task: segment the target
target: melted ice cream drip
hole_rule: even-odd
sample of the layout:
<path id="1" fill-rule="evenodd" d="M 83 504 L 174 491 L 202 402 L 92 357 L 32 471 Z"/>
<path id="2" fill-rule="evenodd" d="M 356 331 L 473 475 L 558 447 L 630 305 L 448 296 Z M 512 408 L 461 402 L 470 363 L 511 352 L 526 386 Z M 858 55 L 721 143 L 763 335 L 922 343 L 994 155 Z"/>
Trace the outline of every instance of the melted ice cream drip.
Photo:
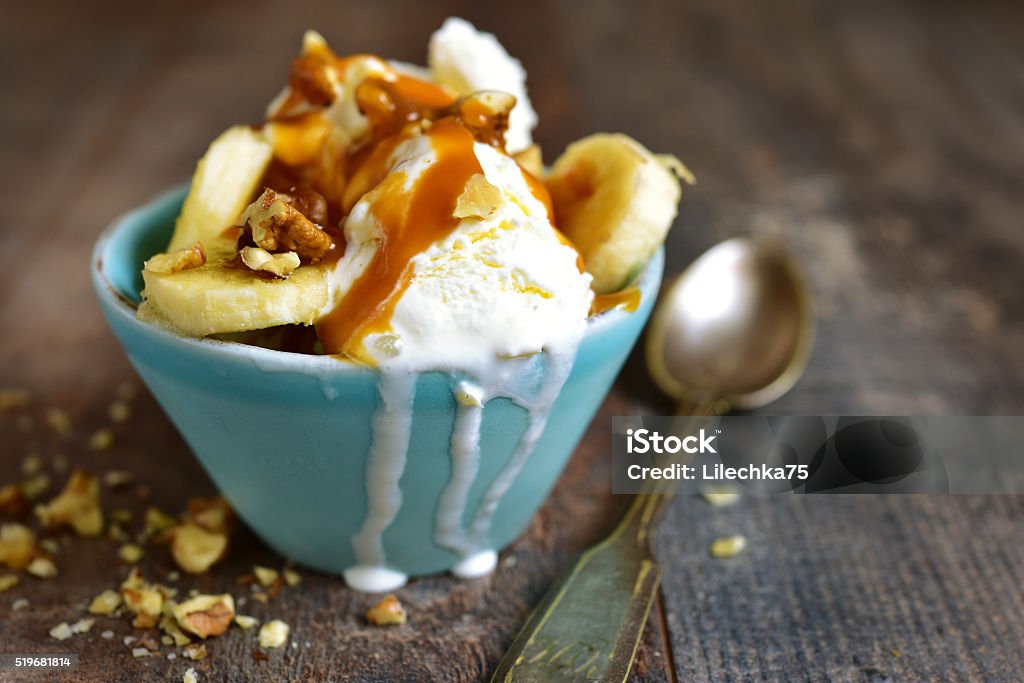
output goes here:
<path id="1" fill-rule="evenodd" d="M 527 425 L 517 444 L 515 451 L 503 469 L 491 484 L 484 495 L 470 528 L 471 543 L 479 550 L 485 546 L 494 514 L 508 490 L 530 457 L 538 440 L 543 433 L 552 407 L 571 371 L 575 355 L 575 346 L 565 351 L 549 350 L 545 355 L 546 367 L 541 378 L 541 384 L 533 401 L 527 401 L 521 396 L 511 398 L 527 412 Z"/>
<path id="2" fill-rule="evenodd" d="M 462 528 L 462 520 L 469 492 L 478 472 L 480 456 L 480 429 L 484 404 L 488 397 L 478 388 L 463 381 L 455 392 L 458 407 L 450 446 L 451 472 L 449 480 L 440 497 L 435 520 L 435 540 L 439 545 L 452 550 L 464 558 L 476 550 Z"/>
<path id="3" fill-rule="evenodd" d="M 386 567 L 386 560 L 381 536 L 397 515 L 402 503 L 402 494 L 399 482 L 405 467 L 411 428 L 413 399 L 417 374 L 409 372 L 392 371 L 380 374 L 378 381 L 380 403 L 373 419 L 373 441 L 367 467 L 367 516 L 360 531 L 351 538 L 358 565 L 343 572 L 347 583 L 354 589 L 366 592 L 383 592 L 401 587 L 408 580 L 406 575 Z"/>
<path id="4" fill-rule="evenodd" d="M 452 473 L 440 499 L 435 524 L 435 542 L 460 555 L 461 561 L 452 569 L 455 575 L 466 578 L 485 575 L 494 569 L 497 555 L 488 538 L 494 514 L 506 494 L 528 460 L 546 426 L 549 413 L 572 369 L 575 348 L 561 352 L 549 351 L 542 357 L 528 359 L 540 373 L 540 384 L 533 393 L 517 377 L 525 377 L 535 373 L 523 372 L 524 361 L 505 361 L 506 366 L 492 378 L 491 386 L 483 388 L 462 382 L 455 392 L 459 406 L 451 442 Z M 480 451 L 480 427 L 484 405 L 489 400 L 499 396 L 509 398 L 527 413 L 527 425 L 507 463 L 488 488 L 467 529 L 462 526 L 468 494 L 479 469 Z"/>
<path id="5" fill-rule="evenodd" d="M 468 578 L 489 574 L 496 567 L 497 555 L 488 538 L 493 517 L 501 502 L 530 457 L 547 424 L 549 413 L 573 367 L 576 343 L 563 350 L 549 350 L 529 358 L 496 360 L 489 368 L 476 370 L 477 380 L 461 380 L 454 389 L 458 407 L 450 445 L 452 468 L 450 477 L 438 500 L 434 537 L 436 543 L 456 553 L 461 559 L 451 570 L 457 577 Z M 359 564 L 343 572 L 347 583 L 353 589 L 366 592 L 385 592 L 405 584 L 407 576 L 388 567 L 381 536 L 398 514 L 403 498 L 398 484 L 404 470 L 409 444 L 415 386 L 419 372 L 382 371 L 378 379 L 381 401 L 373 420 L 374 437 L 367 472 L 367 516 L 360 531 L 351 540 Z M 527 412 L 527 425 L 506 465 L 487 489 L 468 526 L 463 526 L 469 492 L 478 474 L 481 453 L 480 432 L 484 408 L 489 399 L 505 397 Z"/>

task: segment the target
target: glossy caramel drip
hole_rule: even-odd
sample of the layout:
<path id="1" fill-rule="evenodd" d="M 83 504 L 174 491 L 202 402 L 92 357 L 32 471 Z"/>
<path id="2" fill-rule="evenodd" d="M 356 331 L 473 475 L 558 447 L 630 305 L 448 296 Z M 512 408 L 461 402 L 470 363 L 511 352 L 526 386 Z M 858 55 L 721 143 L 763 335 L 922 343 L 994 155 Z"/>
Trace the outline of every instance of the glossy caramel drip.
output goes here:
<path id="1" fill-rule="evenodd" d="M 640 290 L 636 287 L 630 287 L 613 293 L 595 295 L 591 306 L 590 315 L 593 316 L 613 309 L 618 308 L 630 313 L 635 312 L 638 308 L 642 298 Z"/>
<path id="2" fill-rule="evenodd" d="M 324 116 L 322 111 L 310 111 L 300 114 L 274 119 L 274 155 L 277 160 L 291 166 L 307 165 L 318 161 L 330 130 L 330 124 Z"/>
<path id="3" fill-rule="evenodd" d="M 373 364 L 363 344 L 367 334 L 388 332 L 393 309 L 412 277 L 411 260 L 435 242 L 448 236 L 460 222 L 452 213 L 471 175 L 483 172 L 472 145 L 478 141 L 504 151 L 504 135 L 515 98 L 503 93 L 482 93 L 458 100 L 440 85 L 390 70 L 363 80 L 354 93 L 358 109 L 367 119 L 368 129 L 355 144 L 334 134 L 326 111 L 334 102 L 336 84 L 345 80 L 346 71 L 367 55 L 338 58 L 325 45 L 315 44 L 293 63 L 289 80 L 290 92 L 269 117 L 274 126 L 275 158 L 265 178 L 265 185 L 286 193 L 289 188 L 310 188 L 327 198 L 330 226 L 337 226 L 367 192 L 376 192 L 372 212 L 381 229 L 381 243 L 369 264 L 332 311 L 315 325 L 325 351 Z M 405 173 L 391 171 L 391 160 L 398 145 L 416 135 L 426 135 L 437 158 L 409 188 Z M 530 192 L 544 207 L 553 226 L 555 213 L 548 190 L 541 181 L 523 169 Z M 344 241 L 336 238 L 337 247 L 329 257 L 336 260 L 345 250 Z M 556 229 L 557 236 L 564 244 L 576 248 Z M 578 268 L 583 271 L 582 257 L 577 259 Z"/>
<path id="4" fill-rule="evenodd" d="M 388 331 L 392 312 L 412 275 L 411 260 L 435 242 L 446 237 L 457 227 L 459 220 L 453 216 L 456 203 L 470 177 L 483 171 L 473 149 L 475 140 L 468 130 L 452 117 L 434 123 L 426 133 L 437 158 L 409 188 L 405 188 L 407 179 L 404 173 L 393 173 L 387 176 L 377 190 L 372 211 L 382 230 L 381 244 L 367 267 L 334 309 L 317 323 L 317 330 L 326 353 L 336 353 L 371 363 L 362 343 L 367 334 Z"/>

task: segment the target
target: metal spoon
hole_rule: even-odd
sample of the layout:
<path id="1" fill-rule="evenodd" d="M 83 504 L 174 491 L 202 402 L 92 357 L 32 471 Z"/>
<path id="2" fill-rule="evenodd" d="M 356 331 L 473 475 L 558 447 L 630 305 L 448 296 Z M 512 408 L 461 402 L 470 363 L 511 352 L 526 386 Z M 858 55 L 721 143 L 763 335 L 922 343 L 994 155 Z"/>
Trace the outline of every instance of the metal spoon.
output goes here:
<path id="1" fill-rule="evenodd" d="M 763 240 L 734 238 L 714 246 L 689 266 L 665 292 L 648 331 L 647 360 L 650 373 L 661 388 L 680 402 L 676 414 L 696 416 L 725 412 L 732 408 L 753 409 L 778 398 L 794 384 L 806 365 L 813 337 L 813 320 L 806 286 L 792 260 L 780 246 Z M 583 553 L 566 576 L 550 589 L 514 641 L 492 677 L 492 682 L 624 681 L 627 677 L 662 576 L 652 549 L 653 533 L 675 490 L 663 489 L 637 496 L 619 525 L 605 541 Z"/>

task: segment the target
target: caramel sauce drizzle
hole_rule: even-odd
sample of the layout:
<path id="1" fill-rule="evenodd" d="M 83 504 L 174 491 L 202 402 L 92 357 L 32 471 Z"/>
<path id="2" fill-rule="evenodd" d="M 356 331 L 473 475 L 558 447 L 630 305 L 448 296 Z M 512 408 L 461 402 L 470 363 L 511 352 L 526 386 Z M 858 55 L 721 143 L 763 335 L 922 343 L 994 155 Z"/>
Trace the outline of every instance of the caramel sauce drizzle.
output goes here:
<path id="1" fill-rule="evenodd" d="M 264 180 L 268 186 L 286 192 L 289 187 L 309 187 L 326 197 L 330 222 L 337 226 L 365 193 L 377 188 L 372 211 L 381 229 L 380 244 L 370 263 L 334 308 L 315 325 L 325 353 L 341 355 L 373 365 L 364 343 L 369 334 L 388 332 L 394 308 L 412 279 L 412 259 L 453 232 L 461 220 L 453 216 L 456 204 L 470 177 L 483 171 L 472 146 L 479 140 L 504 152 L 504 133 L 508 125 L 507 112 L 499 115 L 475 99 L 457 100 L 445 89 L 432 83 L 392 71 L 365 80 L 355 91 L 357 105 L 370 124 L 367 136 L 355 147 L 342 149 L 334 138 L 325 112 L 334 97 L 329 70 L 342 79 L 347 68 L 363 54 L 339 59 L 327 48 L 318 48 L 294 60 L 289 81 L 291 92 L 269 120 L 275 124 L 275 159 Z M 390 172 L 390 160 L 397 145 L 415 135 L 428 137 L 436 158 L 408 189 L 406 174 Z M 526 170 L 522 171 L 532 194 L 543 204 L 553 225 L 555 212 L 546 186 Z M 345 250 L 342 239 L 329 257 L 337 260 Z M 571 247 L 571 243 L 556 229 L 559 239 Z M 582 257 L 577 264 L 583 270 Z"/>
<path id="2" fill-rule="evenodd" d="M 372 210 L 382 229 L 382 241 L 371 262 L 334 309 L 316 324 L 325 352 L 341 354 L 368 362 L 362 340 L 369 334 L 387 331 L 393 310 L 412 275 L 410 263 L 414 257 L 453 231 L 460 221 L 453 216 L 456 203 L 470 177 L 483 171 L 473 151 L 474 138 L 465 127 L 452 117 L 434 123 L 427 133 L 437 158 L 422 174 L 408 191 L 404 189 L 406 179 L 402 173 L 393 173 L 384 180 Z"/>
<path id="3" fill-rule="evenodd" d="M 591 305 L 590 314 L 592 316 L 617 308 L 631 313 L 636 311 L 640 304 L 642 296 L 638 287 L 629 287 L 614 293 L 595 295 Z"/>

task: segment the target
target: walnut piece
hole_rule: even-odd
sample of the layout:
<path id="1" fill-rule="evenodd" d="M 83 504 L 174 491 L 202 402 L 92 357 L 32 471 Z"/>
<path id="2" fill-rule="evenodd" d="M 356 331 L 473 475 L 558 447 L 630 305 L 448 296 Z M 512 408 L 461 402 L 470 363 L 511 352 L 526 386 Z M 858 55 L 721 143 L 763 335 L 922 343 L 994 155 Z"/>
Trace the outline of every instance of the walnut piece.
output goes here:
<path id="1" fill-rule="evenodd" d="M 101 428 L 94 433 L 90 438 L 89 443 L 89 448 L 94 451 L 103 452 L 110 450 L 114 443 L 114 434 L 112 430 L 108 428 Z"/>
<path id="2" fill-rule="evenodd" d="M 120 424 L 126 423 L 131 416 L 131 406 L 126 402 L 121 400 L 113 401 L 108 408 L 108 415 L 112 422 Z"/>
<path id="3" fill-rule="evenodd" d="M 31 560 L 26 568 L 26 572 L 33 576 L 43 579 L 48 579 L 56 577 L 58 572 L 57 566 L 50 558 L 39 556 Z"/>
<path id="4" fill-rule="evenodd" d="M 169 639 L 170 643 L 180 647 L 191 643 L 191 639 L 182 631 L 173 615 L 173 611 L 177 607 L 176 603 L 169 601 L 165 603 L 164 611 L 159 624 L 159 628 L 166 634 L 163 639 Z"/>
<path id="5" fill-rule="evenodd" d="M 260 247 L 243 247 L 240 252 L 240 256 L 244 265 L 258 274 L 266 274 L 276 279 L 285 279 L 301 265 L 300 257 L 293 251 L 277 254 L 273 254 Z"/>
<path id="6" fill-rule="evenodd" d="M 23 515 L 29 508 L 29 503 L 25 495 L 21 486 L 17 484 L 10 484 L 0 487 L 0 514 L 16 517 Z"/>
<path id="7" fill-rule="evenodd" d="M 158 508 L 152 506 L 147 508 L 144 514 L 144 525 L 143 536 L 148 538 L 162 534 L 172 529 L 176 526 L 177 522 L 176 518 L 164 512 Z"/>
<path id="8" fill-rule="evenodd" d="M 36 543 L 36 536 L 32 530 L 20 524 L 11 523 L 0 526 L 0 563 L 12 569 L 18 570 L 26 568 L 39 553 Z"/>
<path id="9" fill-rule="evenodd" d="M 368 610 L 365 616 L 370 623 L 377 626 L 396 625 L 405 624 L 407 615 L 403 607 L 394 594 L 388 594 L 379 602 Z"/>
<path id="10" fill-rule="evenodd" d="M 144 549 L 138 545 L 133 543 L 127 543 L 119 548 L 118 553 L 119 559 L 128 564 L 134 564 L 139 562 L 143 557 L 145 553 Z"/>
<path id="11" fill-rule="evenodd" d="M 206 250 L 201 242 L 197 242 L 191 246 L 164 254 L 158 254 L 147 261 L 145 267 L 149 272 L 161 275 L 168 275 L 192 268 L 197 268 L 206 262 Z"/>
<path id="12" fill-rule="evenodd" d="M 458 198 L 452 215 L 456 218 L 486 218 L 499 208 L 502 202 L 502 195 L 501 190 L 487 181 L 484 175 L 479 173 L 471 176 L 468 180 L 462 193 Z"/>
<path id="13" fill-rule="evenodd" d="M 0 575 L 0 593 L 10 589 L 17 585 L 19 579 L 17 575 L 9 574 L 4 575 Z"/>
<path id="14" fill-rule="evenodd" d="M 94 597 L 88 608 L 88 612 L 91 614 L 108 616 L 112 614 L 118 610 L 122 603 L 122 597 L 118 592 L 108 589 Z"/>
<path id="15" fill-rule="evenodd" d="M 128 485 L 134 482 L 134 473 L 124 470 L 109 470 L 103 474 L 103 483 L 109 488 L 115 488 Z M 126 523 L 131 521 L 131 515 L 130 511 L 122 510 L 128 513 L 127 519 L 116 519 L 115 521 Z"/>
<path id="16" fill-rule="evenodd" d="M 246 615 L 236 614 L 234 621 L 242 630 L 248 630 L 259 624 L 259 620 L 254 617 Z"/>
<path id="17" fill-rule="evenodd" d="M 21 491 L 28 500 L 36 500 L 46 493 L 50 488 L 51 483 L 49 475 L 45 473 L 41 473 L 30 478 L 21 484 Z"/>
<path id="18" fill-rule="evenodd" d="M 701 494 L 704 499 L 713 507 L 725 507 L 735 504 L 740 498 L 739 491 L 723 488 L 704 490 Z"/>
<path id="19" fill-rule="evenodd" d="M 182 656 L 193 661 L 199 661 L 205 659 L 208 655 L 205 644 L 203 643 L 192 643 L 184 648 L 182 652 Z"/>
<path id="20" fill-rule="evenodd" d="M 242 215 L 242 221 L 250 227 L 255 244 L 269 252 L 294 251 L 303 262 L 318 263 L 333 247 L 333 239 L 316 224 L 310 220 L 272 189 L 266 188 L 257 200 L 248 206 Z"/>
<path id="21" fill-rule="evenodd" d="M 272 620 L 261 627 L 258 633 L 258 637 L 259 645 L 264 648 L 278 648 L 283 646 L 287 643 L 289 634 L 289 628 L 288 624 L 281 620 Z"/>
<path id="22" fill-rule="evenodd" d="M 47 409 L 45 417 L 46 421 L 52 430 L 61 436 L 69 436 L 73 430 L 73 426 L 70 418 L 65 411 L 59 408 L 54 407 Z"/>
<path id="23" fill-rule="evenodd" d="M 195 574 L 203 573 L 223 556 L 226 550 L 229 538 L 225 532 L 210 531 L 193 522 L 187 522 L 174 529 L 171 544 L 172 556 L 179 567 L 184 571 Z"/>
<path id="24" fill-rule="evenodd" d="M 56 640 L 62 641 L 72 637 L 74 633 L 70 625 L 66 622 L 62 622 L 49 630 L 49 635 Z"/>
<path id="25" fill-rule="evenodd" d="M 48 528 L 64 525 L 71 526 L 80 536 L 97 536 L 103 531 L 103 516 L 99 500 L 99 483 L 97 477 L 82 470 L 76 470 L 71 476 L 63 491 L 47 504 L 36 507 L 36 513 L 43 525 Z"/>
<path id="26" fill-rule="evenodd" d="M 289 568 L 285 568 L 282 573 L 286 585 L 290 586 L 294 586 L 300 583 L 302 579 L 301 575 L 296 571 Z"/>
<path id="27" fill-rule="evenodd" d="M 741 535 L 734 535 L 716 539 L 709 547 L 709 552 L 712 557 L 716 559 L 726 559 L 733 558 L 744 550 L 747 544 L 746 538 Z"/>
<path id="28" fill-rule="evenodd" d="M 190 521 L 209 531 L 224 533 L 229 531 L 235 520 L 234 514 L 230 506 L 223 497 L 216 496 L 208 498 L 192 498 L 188 500 L 187 505 L 186 521 Z"/>
<path id="29" fill-rule="evenodd" d="M 261 586 L 268 587 L 274 584 L 279 579 L 279 573 L 275 569 L 257 565 L 253 567 L 253 573 Z"/>
<path id="30" fill-rule="evenodd" d="M 288 82 L 291 89 L 301 95 L 309 104 L 326 107 L 332 103 L 336 97 L 336 91 L 338 76 L 332 63 L 319 54 L 311 53 L 302 55 L 293 60 Z"/>
<path id="31" fill-rule="evenodd" d="M 150 628 L 156 625 L 163 609 L 165 596 L 157 587 L 150 584 L 143 579 L 137 569 L 133 569 L 129 576 L 121 586 L 121 595 L 127 608 L 136 616 L 132 624 L 137 628 Z"/>
<path id="32" fill-rule="evenodd" d="M 211 636 L 219 636 L 227 630 L 235 616 L 234 600 L 229 593 L 219 595 L 198 595 L 174 607 L 173 612 L 175 619 L 182 630 L 204 639 Z"/>

